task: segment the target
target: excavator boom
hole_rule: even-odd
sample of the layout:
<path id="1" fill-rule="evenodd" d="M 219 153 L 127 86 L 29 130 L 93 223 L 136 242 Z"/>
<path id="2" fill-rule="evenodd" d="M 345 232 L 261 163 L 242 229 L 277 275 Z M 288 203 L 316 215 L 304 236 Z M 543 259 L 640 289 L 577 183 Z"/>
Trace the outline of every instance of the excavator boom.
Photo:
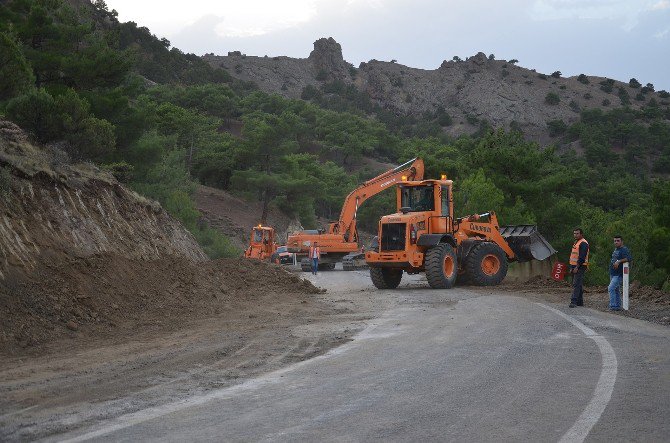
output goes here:
<path id="1" fill-rule="evenodd" d="M 358 237 L 356 227 L 356 220 L 357 212 L 363 202 L 404 179 L 417 180 L 423 179 L 424 171 L 424 163 L 422 159 L 416 158 L 401 165 L 363 183 L 356 188 L 345 198 L 340 215 L 339 220 L 330 224 L 327 233 L 317 234 L 302 232 L 298 232 L 289 236 L 287 245 L 290 252 L 301 253 L 306 253 L 313 242 L 318 242 L 323 253 L 335 253 L 343 256 L 358 249 Z"/>
<path id="2" fill-rule="evenodd" d="M 424 173 L 424 164 L 423 160 L 419 158 L 415 158 L 360 185 L 349 194 L 345 199 L 338 222 L 331 224 L 330 233 L 343 233 L 349 242 L 353 240 L 356 232 L 356 217 L 358 209 L 363 202 L 393 185 L 402 180 L 422 180 Z"/>

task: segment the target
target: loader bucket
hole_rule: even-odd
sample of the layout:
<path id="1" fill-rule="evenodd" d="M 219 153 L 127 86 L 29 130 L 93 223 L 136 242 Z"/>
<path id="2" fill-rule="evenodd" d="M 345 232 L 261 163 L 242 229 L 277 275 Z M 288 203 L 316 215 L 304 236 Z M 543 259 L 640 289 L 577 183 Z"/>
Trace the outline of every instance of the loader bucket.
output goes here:
<path id="1" fill-rule="evenodd" d="M 514 225 L 512 226 L 503 226 L 499 228 L 500 233 L 515 254 L 518 261 L 523 262 L 533 260 L 544 260 L 557 252 L 549 243 L 538 231 L 536 225 Z"/>

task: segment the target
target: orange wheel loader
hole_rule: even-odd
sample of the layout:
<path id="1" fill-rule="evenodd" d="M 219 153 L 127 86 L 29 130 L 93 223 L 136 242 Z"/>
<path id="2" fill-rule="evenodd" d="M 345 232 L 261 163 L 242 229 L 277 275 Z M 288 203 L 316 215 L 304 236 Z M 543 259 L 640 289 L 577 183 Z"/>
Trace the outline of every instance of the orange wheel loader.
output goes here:
<path id="1" fill-rule="evenodd" d="M 244 253 L 244 257 L 262 260 L 266 260 L 275 262 L 278 258 L 277 250 L 278 246 L 275 240 L 275 228 L 259 225 L 252 228 L 249 246 Z"/>
<path id="2" fill-rule="evenodd" d="M 369 198 L 385 190 L 390 189 L 405 176 L 417 180 L 422 180 L 424 172 L 424 163 L 422 159 L 416 158 L 359 185 L 349 194 L 344 201 L 339 220 L 330 223 L 327 232 L 314 231 L 305 231 L 297 232 L 289 236 L 287 242 L 288 250 L 301 256 L 301 270 L 308 272 L 311 268 L 310 262 L 307 256 L 310 247 L 314 242 L 318 242 L 322 257 L 319 261 L 319 270 L 333 270 L 337 262 L 342 261 L 343 256 L 360 251 L 359 239 L 356 224 L 356 216 L 360 205 Z"/>
<path id="3" fill-rule="evenodd" d="M 366 253 L 366 261 L 370 268 L 370 274 L 373 284 L 379 289 L 392 289 L 398 287 L 404 271 L 410 274 L 425 272 L 430 288 L 451 288 L 456 281 L 479 285 L 498 285 L 507 274 L 508 261 L 544 260 L 556 252 L 539 233 L 534 225 L 507 226 L 500 227 L 495 212 L 456 218 L 453 213 L 453 182 L 444 176 L 439 180 L 403 180 L 397 186 L 397 213 L 381 217 L 379 224 L 379 233 L 373 249 Z"/>

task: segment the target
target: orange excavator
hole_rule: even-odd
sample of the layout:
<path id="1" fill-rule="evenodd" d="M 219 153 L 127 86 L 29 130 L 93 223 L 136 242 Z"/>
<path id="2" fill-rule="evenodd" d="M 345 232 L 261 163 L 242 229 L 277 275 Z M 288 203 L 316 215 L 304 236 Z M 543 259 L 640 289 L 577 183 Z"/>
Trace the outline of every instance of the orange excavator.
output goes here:
<path id="1" fill-rule="evenodd" d="M 310 271 L 310 262 L 307 255 L 312 244 L 317 242 L 321 252 L 321 257 L 319 264 L 319 270 L 332 270 L 337 262 L 341 261 L 344 256 L 360 251 L 359 238 L 356 225 L 356 218 L 359 207 L 369 198 L 383 191 L 392 187 L 403 179 L 422 180 L 424 173 L 424 163 L 422 159 L 416 158 L 359 185 L 345 198 L 340 215 L 339 220 L 329 223 L 328 231 L 300 231 L 289 236 L 287 243 L 288 251 L 304 256 L 301 260 L 301 267 L 303 271 Z"/>

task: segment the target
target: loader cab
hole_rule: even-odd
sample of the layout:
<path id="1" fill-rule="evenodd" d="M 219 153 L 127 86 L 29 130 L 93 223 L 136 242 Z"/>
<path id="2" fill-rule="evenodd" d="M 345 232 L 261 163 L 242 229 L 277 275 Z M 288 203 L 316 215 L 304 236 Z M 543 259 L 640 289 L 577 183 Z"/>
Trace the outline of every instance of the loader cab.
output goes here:
<path id="1" fill-rule="evenodd" d="M 277 246 L 275 240 L 275 232 L 273 227 L 259 225 L 252 228 L 249 246 L 245 252 L 245 257 L 263 259 L 269 258 L 276 250 Z"/>
<path id="2" fill-rule="evenodd" d="M 397 189 L 397 205 L 398 213 L 407 214 L 422 213 L 431 218 L 439 218 L 444 221 L 453 219 L 453 207 L 452 190 L 453 182 L 449 180 L 443 175 L 441 180 L 404 181 L 398 184 Z M 438 225 L 434 227 L 439 231 Z"/>

